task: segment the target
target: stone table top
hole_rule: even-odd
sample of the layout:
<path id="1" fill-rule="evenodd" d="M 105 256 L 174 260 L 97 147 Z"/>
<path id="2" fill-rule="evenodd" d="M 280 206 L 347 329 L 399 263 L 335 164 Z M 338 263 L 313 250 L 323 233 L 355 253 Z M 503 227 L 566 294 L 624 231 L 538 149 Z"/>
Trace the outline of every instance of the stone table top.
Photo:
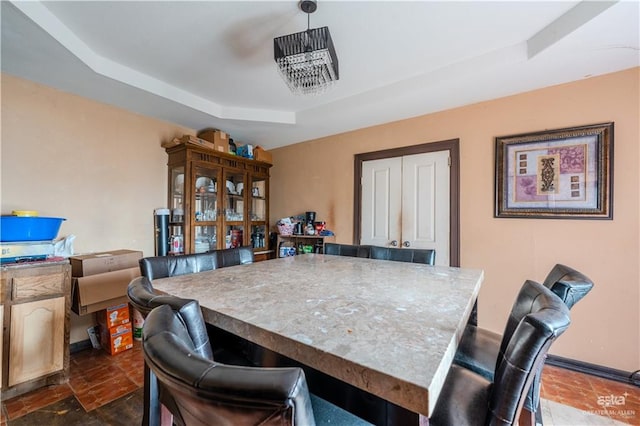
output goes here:
<path id="1" fill-rule="evenodd" d="M 483 271 L 398 262 L 316 254 L 307 254 L 192 274 L 153 280 L 154 289 L 180 297 L 196 299 L 201 303 L 206 321 L 218 327 L 325 373 L 414 412 L 427 416 L 432 412 L 483 280 Z"/>

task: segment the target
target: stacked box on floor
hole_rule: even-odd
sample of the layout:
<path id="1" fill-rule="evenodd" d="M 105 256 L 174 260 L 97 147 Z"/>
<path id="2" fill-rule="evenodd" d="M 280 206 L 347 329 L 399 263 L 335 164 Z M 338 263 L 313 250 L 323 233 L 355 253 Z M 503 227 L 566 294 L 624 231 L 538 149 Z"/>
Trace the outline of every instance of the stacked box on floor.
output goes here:
<path id="1" fill-rule="evenodd" d="M 131 323 L 126 323 L 114 327 L 108 328 L 100 326 L 101 332 L 101 347 L 107 352 L 112 355 L 131 349 L 133 346 L 133 340 L 132 327 Z"/>
<path id="2" fill-rule="evenodd" d="M 132 325 L 130 321 L 128 302 L 96 312 L 96 318 L 100 328 L 100 335 L 101 345 L 103 349 L 112 355 L 125 351 L 133 347 L 133 340 Z"/>
<path id="3" fill-rule="evenodd" d="M 116 305 L 97 312 L 96 317 L 98 324 L 107 328 L 111 328 L 119 325 L 129 323 L 130 319 L 129 308 L 128 303 L 123 303 Z"/>
<path id="4" fill-rule="evenodd" d="M 69 257 L 72 268 L 73 285 L 72 298 L 72 310 L 79 315 L 85 315 L 128 302 L 126 292 L 129 282 L 140 274 L 138 261 L 142 256 L 142 252 L 133 250 L 114 250 L 114 251 L 75 256 Z"/>

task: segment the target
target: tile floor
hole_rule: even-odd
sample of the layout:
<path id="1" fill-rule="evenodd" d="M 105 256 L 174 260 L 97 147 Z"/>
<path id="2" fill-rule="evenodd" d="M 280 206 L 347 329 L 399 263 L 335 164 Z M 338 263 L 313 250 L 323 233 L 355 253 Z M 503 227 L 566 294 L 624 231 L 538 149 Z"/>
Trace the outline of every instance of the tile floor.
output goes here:
<path id="1" fill-rule="evenodd" d="M 141 408 L 141 389 L 143 385 L 143 359 L 140 342 L 136 341 L 132 350 L 112 356 L 100 350 L 87 349 L 71 355 L 70 364 L 70 377 L 67 384 L 47 387 L 3 402 L 0 425 L 43 424 L 59 424 L 53 421 L 43 423 L 42 419 L 53 419 L 55 414 L 71 411 L 84 420 L 76 423 L 68 416 L 62 424 L 120 424 L 116 413 L 123 413 L 123 407 L 131 407 L 135 411 L 129 418 L 140 418 Z M 551 366 L 544 366 L 541 395 L 545 399 L 599 415 L 605 425 L 610 418 L 631 425 L 640 425 L 640 388 Z"/>
<path id="2" fill-rule="evenodd" d="M 598 415 L 634 425 L 640 425 L 640 387 L 629 385 L 556 367 L 545 365 L 542 378 L 541 398 L 556 402 Z"/>
<path id="3" fill-rule="evenodd" d="M 71 355 L 70 360 L 70 373 L 68 383 L 46 387 L 2 402 L 2 417 L 0 421 L 0 425 L 11 424 L 13 420 L 67 398 L 73 395 L 85 413 L 110 403 L 143 387 L 143 369 L 144 363 L 140 341 L 134 341 L 134 349 L 112 356 L 101 350 L 87 349 Z"/>

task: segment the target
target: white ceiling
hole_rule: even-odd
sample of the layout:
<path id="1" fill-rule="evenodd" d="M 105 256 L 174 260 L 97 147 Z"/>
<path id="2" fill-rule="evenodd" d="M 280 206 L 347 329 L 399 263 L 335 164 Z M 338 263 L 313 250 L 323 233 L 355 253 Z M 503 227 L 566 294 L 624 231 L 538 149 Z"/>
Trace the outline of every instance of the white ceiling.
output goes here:
<path id="1" fill-rule="evenodd" d="M 273 38 L 307 29 L 307 16 L 298 9 L 296 0 L 280 1 L 141 1 L 135 2 L 113 1 L 2 1 L 2 71 L 140 113 L 196 129 L 215 127 L 227 131 L 235 140 L 261 145 L 268 149 L 325 136 L 608 73 L 640 65 L 639 0 L 615 2 L 541 1 L 319 1 L 317 11 L 310 16 L 311 27 L 329 26 L 339 60 L 340 80 L 330 92 L 317 96 L 298 96 L 291 94 L 277 72 L 273 57 Z"/>

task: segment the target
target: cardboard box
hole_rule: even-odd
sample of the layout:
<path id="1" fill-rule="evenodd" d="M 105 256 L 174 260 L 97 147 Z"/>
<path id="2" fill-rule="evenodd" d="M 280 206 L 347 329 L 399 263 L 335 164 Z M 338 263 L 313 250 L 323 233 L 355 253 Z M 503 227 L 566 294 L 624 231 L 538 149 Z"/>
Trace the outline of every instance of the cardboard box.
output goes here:
<path id="1" fill-rule="evenodd" d="M 253 154 L 254 160 L 259 161 L 265 162 L 271 164 L 272 164 L 272 156 L 270 152 L 266 151 L 261 147 L 260 146 L 256 146 L 253 150 Z"/>
<path id="2" fill-rule="evenodd" d="M 213 149 L 220 152 L 229 153 L 229 139 L 227 133 L 221 131 L 217 129 L 206 129 L 198 133 L 198 137 L 206 140 L 213 143 L 214 147 Z"/>
<path id="3" fill-rule="evenodd" d="M 84 315 L 128 302 L 127 293 L 127 288 L 131 280 L 141 275 L 139 267 L 136 267 L 82 277 L 73 278 L 72 288 L 72 310 L 79 315 Z"/>
<path id="4" fill-rule="evenodd" d="M 178 138 L 174 138 L 174 139 L 162 142 L 161 145 L 164 148 L 169 148 L 177 146 L 182 144 L 181 140 Z"/>
<path id="5" fill-rule="evenodd" d="M 133 336 L 131 323 L 126 323 L 114 327 L 108 328 L 100 326 L 101 345 L 104 350 L 112 355 L 125 351 L 133 347 Z"/>
<path id="6" fill-rule="evenodd" d="M 139 261 L 143 256 L 142 251 L 126 250 L 122 249 L 108 252 L 103 252 L 85 255 L 73 256 L 69 258 L 72 269 L 72 277 L 83 277 L 135 267 L 139 267 Z"/>
<path id="7" fill-rule="evenodd" d="M 130 322 L 129 307 L 128 303 L 124 303 L 109 307 L 96 313 L 96 317 L 98 324 L 106 328 L 111 328 L 119 325 L 128 323 Z"/>
<path id="8" fill-rule="evenodd" d="M 207 140 L 190 135 L 185 135 L 180 139 L 181 143 L 194 145 L 202 147 L 207 149 L 214 150 L 215 148 L 214 143 L 211 142 Z"/>
<path id="9" fill-rule="evenodd" d="M 163 141 L 161 144 L 162 147 L 166 149 L 181 145 L 194 145 L 205 148 L 210 150 L 214 150 L 214 144 L 207 140 L 191 135 L 184 135 L 179 138 L 175 138 L 170 141 Z"/>

